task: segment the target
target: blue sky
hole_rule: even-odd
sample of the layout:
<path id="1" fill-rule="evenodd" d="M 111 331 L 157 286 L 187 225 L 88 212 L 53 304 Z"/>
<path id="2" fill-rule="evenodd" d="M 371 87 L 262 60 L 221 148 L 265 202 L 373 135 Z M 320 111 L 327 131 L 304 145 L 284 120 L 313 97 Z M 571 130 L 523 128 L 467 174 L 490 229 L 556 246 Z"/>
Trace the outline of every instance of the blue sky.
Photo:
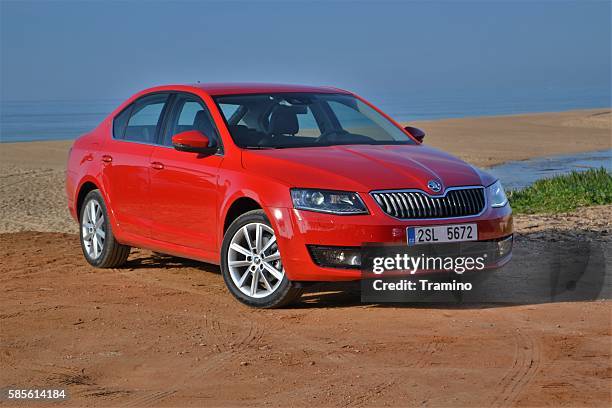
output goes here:
<path id="1" fill-rule="evenodd" d="M 365 94 L 380 92 L 398 93 L 453 90 L 471 88 L 490 91 L 537 88 L 572 88 L 609 90 L 611 65 L 610 34 L 611 11 L 609 1 L 369 2 L 178 2 L 109 2 L 11 1 L 1 0 L 1 7 L 1 87 L 3 100 L 122 99 L 145 87 L 158 84 L 203 81 L 262 81 L 334 85 Z"/>

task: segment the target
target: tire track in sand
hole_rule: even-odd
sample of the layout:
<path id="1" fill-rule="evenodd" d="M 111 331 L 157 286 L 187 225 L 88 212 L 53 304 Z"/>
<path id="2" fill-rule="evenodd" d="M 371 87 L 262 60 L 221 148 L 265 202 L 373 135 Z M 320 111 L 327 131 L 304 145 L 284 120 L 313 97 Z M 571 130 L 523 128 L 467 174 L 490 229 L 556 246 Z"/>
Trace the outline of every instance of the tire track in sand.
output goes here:
<path id="1" fill-rule="evenodd" d="M 541 351 L 538 343 L 536 339 L 529 335 L 517 330 L 514 335 L 515 341 L 515 346 L 513 362 L 511 367 L 497 384 L 499 390 L 492 398 L 491 406 L 498 407 L 512 406 L 522 392 L 529 384 L 538 372 L 541 359 Z"/>
<path id="2" fill-rule="evenodd" d="M 227 367 L 234 364 L 238 360 L 248 360 L 249 351 L 259 346 L 265 333 L 264 327 L 244 318 L 232 319 L 232 325 L 227 324 L 212 311 L 208 310 L 203 315 L 204 319 L 205 341 L 212 346 L 213 352 L 202 359 L 196 374 L 187 374 L 177 377 L 177 386 L 195 376 L 199 376 L 203 373 L 213 373 L 222 371 Z M 141 274 L 136 270 L 117 268 L 112 268 L 108 270 L 125 277 L 166 289 L 171 289 L 189 295 L 205 296 L 210 299 L 211 291 L 216 291 L 216 288 L 207 288 L 193 287 L 191 282 L 165 281 L 156 277 Z M 218 307 L 227 307 L 224 303 Z"/>

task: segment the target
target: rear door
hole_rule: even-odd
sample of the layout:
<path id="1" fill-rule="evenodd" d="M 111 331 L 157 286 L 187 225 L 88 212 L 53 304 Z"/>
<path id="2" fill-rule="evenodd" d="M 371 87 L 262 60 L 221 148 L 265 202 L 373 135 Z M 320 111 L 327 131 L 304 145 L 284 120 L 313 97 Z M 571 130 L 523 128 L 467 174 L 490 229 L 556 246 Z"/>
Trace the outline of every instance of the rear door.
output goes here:
<path id="1" fill-rule="evenodd" d="M 159 133 L 163 116 L 169 97 L 169 93 L 159 93 L 142 97 L 129 106 L 116 116 L 113 125 L 113 137 L 104 144 L 105 153 L 102 158 L 103 164 L 103 177 L 110 203 L 110 207 L 122 232 L 145 237 L 150 236 L 151 217 L 150 196 L 150 158 Z"/>
<path id="2" fill-rule="evenodd" d="M 218 217 L 218 193 L 217 188 L 218 170 L 223 159 L 221 142 L 217 129 L 205 104 L 195 94 L 179 93 L 174 96 L 171 110 L 169 109 L 159 146 L 154 147 L 150 160 L 153 165 L 151 172 L 151 193 L 152 233 L 154 238 L 169 243 L 210 252 L 211 256 L 217 251 L 216 236 Z M 172 136 L 180 132 L 196 129 L 202 132 L 211 140 L 215 140 L 220 149 L 216 155 L 205 156 L 195 153 L 177 151 L 172 146 Z"/>

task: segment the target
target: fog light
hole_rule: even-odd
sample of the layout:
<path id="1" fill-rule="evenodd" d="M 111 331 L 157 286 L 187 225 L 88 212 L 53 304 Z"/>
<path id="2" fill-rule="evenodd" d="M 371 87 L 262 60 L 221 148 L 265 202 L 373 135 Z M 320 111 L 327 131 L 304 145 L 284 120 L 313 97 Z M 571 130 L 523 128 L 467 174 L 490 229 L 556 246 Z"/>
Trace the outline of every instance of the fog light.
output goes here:
<path id="1" fill-rule="evenodd" d="M 512 235 L 508 237 L 497 242 L 498 258 L 502 258 L 509 254 L 512 250 L 513 242 L 513 237 Z"/>
<path id="2" fill-rule="evenodd" d="M 361 254 L 360 247 L 333 247 L 315 246 L 309 245 L 308 248 L 315 264 L 323 267 L 352 268 L 358 269 L 361 265 Z"/>

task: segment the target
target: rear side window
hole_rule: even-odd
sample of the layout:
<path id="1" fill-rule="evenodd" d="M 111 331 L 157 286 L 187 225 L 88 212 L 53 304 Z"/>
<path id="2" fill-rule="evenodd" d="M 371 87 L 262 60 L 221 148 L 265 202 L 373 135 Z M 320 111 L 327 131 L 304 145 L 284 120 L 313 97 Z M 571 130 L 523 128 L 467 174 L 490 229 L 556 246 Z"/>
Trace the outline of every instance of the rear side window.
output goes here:
<path id="1" fill-rule="evenodd" d="M 128 120 L 129 120 L 132 108 L 132 105 L 131 105 L 123 111 L 118 115 L 115 118 L 113 122 L 113 137 L 117 139 L 123 139 Z"/>
<path id="2" fill-rule="evenodd" d="M 169 94 L 157 94 L 146 96 L 138 100 L 130 107 L 125 110 L 115 118 L 113 125 L 113 134 L 115 138 L 144 143 L 155 143 L 157 133 Z"/>

